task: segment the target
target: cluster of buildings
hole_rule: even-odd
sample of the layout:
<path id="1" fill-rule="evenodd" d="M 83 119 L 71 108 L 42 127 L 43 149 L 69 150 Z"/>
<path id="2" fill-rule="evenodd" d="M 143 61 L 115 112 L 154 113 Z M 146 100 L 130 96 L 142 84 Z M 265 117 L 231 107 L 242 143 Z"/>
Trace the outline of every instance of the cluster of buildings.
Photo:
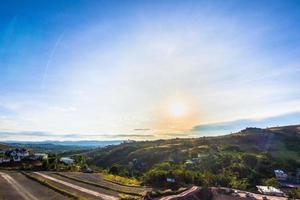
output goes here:
<path id="1" fill-rule="evenodd" d="M 48 154 L 44 153 L 34 153 L 25 148 L 16 148 L 14 149 L 0 150 L 0 164 L 5 163 L 21 162 L 21 161 L 25 160 L 29 161 L 42 160 L 47 160 L 48 158 Z M 73 159 L 69 157 L 61 157 L 59 161 L 67 165 L 72 164 L 74 163 L 74 159 Z"/>
<path id="2" fill-rule="evenodd" d="M 28 150 L 25 148 L 15 148 L 17 149 L 1 150 L 0 153 L 0 163 L 7 163 L 12 161 L 15 162 L 19 162 L 26 157 L 28 157 L 30 155 Z"/>
<path id="3" fill-rule="evenodd" d="M 16 148 L 14 149 L 0 150 L 0 164 L 5 163 L 17 162 L 21 162 L 23 160 L 39 160 L 48 159 L 48 155 L 44 153 L 33 153 L 28 150 L 29 149 L 23 148 Z"/>

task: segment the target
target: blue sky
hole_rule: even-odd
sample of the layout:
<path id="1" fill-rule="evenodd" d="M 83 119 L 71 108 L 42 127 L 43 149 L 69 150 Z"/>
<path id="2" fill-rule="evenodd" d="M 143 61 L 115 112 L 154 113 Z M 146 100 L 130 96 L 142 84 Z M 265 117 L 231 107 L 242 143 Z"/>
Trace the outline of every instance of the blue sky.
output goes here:
<path id="1" fill-rule="evenodd" d="M 205 134 L 199 126 L 215 125 L 247 119 L 249 126 L 265 126 L 293 124 L 299 120 L 300 104 L 300 4 L 296 1 L 152 1 L 135 1 L 10 1 L 2 2 L 0 12 L 0 128 L 4 139 L 36 140 L 49 139 L 146 139 L 201 135 Z M 233 125 L 223 130 L 212 128 L 206 134 L 214 134 L 235 131 L 237 126 Z M 267 123 L 257 123 L 263 119 Z"/>

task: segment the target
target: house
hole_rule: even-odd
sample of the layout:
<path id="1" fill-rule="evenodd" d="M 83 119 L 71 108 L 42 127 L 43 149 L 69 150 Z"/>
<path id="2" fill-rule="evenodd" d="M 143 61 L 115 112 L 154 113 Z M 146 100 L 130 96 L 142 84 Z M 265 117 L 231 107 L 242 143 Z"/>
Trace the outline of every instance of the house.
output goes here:
<path id="1" fill-rule="evenodd" d="M 7 163 L 11 161 L 11 159 L 6 157 L 2 157 L 1 159 L 0 157 L 0 163 Z"/>
<path id="2" fill-rule="evenodd" d="M 17 149 L 6 151 L 5 153 L 6 155 L 12 157 L 14 161 L 15 160 L 20 160 L 30 155 L 29 154 L 29 153 L 27 149 L 23 148 L 15 148 Z"/>
<path id="3" fill-rule="evenodd" d="M 74 163 L 74 159 L 72 159 L 69 157 L 61 157 L 60 160 L 60 162 L 64 162 L 63 163 L 68 165 Z"/>
<path id="4" fill-rule="evenodd" d="M 19 162 L 24 158 L 29 156 L 29 153 L 27 149 L 23 148 L 15 148 L 17 149 L 6 151 L 5 154 L 9 157 L 11 157 L 14 162 Z"/>
<path id="5" fill-rule="evenodd" d="M 191 166 L 195 164 L 195 161 L 193 160 L 188 159 L 187 161 L 186 159 L 185 165 L 187 166 Z"/>
<path id="6" fill-rule="evenodd" d="M 48 154 L 42 153 L 34 153 L 34 158 L 35 160 L 39 159 L 46 160 L 48 159 Z"/>
<path id="7" fill-rule="evenodd" d="M 288 177 L 288 176 L 283 170 L 277 169 L 278 170 L 274 170 L 275 175 L 277 180 L 280 181 L 286 181 Z"/>
<path id="8" fill-rule="evenodd" d="M 166 181 L 171 183 L 175 183 L 176 182 L 174 178 L 167 178 Z"/>
<path id="9" fill-rule="evenodd" d="M 274 187 L 270 186 L 256 186 L 259 192 L 265 195 L 270 195 L 281 196 L 285 196 L 285 194 L 280 190 Z"/>
<path id="10" fill-rule="evenodd" d="M 16 162 L 20 162 L 21 160 L 22 159 L 18 156 L 14 156 L 16 157 L 13 157 L 13 161 Z"/>

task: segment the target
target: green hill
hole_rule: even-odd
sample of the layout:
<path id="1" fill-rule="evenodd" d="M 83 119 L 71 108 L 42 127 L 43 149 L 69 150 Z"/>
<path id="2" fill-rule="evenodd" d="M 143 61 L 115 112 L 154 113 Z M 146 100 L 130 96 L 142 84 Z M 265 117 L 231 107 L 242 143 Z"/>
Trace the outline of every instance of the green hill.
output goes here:
<path id="1" fill-rule="evenodd" d="M 277 127 L 264 129 L 254 128 L 248 128 L 236 133 L 228 135 L 215 137 L 206 137 L 183 139 L 178 138 L 174 139 L 164 140 L 134 142 L 100 148 L 87 153 L 88 163 L 102 168 L 111 170 L 110 172 L 126 176 L 135 176 L 141 178 L 147 183 L 166 186 L 165 179 L 168 176 L 174 176 L 183 183 L 188 183 L 226 186 L 235 188 L 246 189 L 254 188 L 256 184 L 262 184 L 270 179 L 274 177 L 273 170 L 277 168 L 281 168 L 292 174 L 300 167 L 300 125 L 295 126 Z"/>
<path id="2" fill-rule="evenodd" d="M 146 169 L 157 163 L 170 160 L 183 161 L 189 158 L 196 157 L 200 154 L 204 155 L 213 150 L 220 151 L 235 151 L 249 153 L 270 153 L 273 157 L 285 160 L 290 158 L 300 163 L 300 125 L 296 126 L 291 126 L 270 128 L 266 129 L 252 128 L 248 128 L 237 133 L 223 136 L 213 137 L 206 137 L 183 139 L 178 139 L 149 141 L 126 143 L 99 149 L 87 154 L 90 162 L 101 166 L 106 167 L 116 164 L 125 165 L 134 159 L 136 159 L 144 163 Z"/>

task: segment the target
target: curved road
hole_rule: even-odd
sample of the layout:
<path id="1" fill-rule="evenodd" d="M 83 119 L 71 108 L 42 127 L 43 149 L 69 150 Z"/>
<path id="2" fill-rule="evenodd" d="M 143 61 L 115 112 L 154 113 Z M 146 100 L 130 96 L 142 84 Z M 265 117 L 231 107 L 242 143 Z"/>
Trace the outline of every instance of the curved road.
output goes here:
<path id="1" fill-rule="evenodd" d="M 94 196 L 99 197 L 105 200 L 118 200 L 118 198 L 116 197 L 104 194 L 88 189 L 81 187 L 77 185 L 75 185 L 71 183 L 66 182 L 55 178 L 42 173 L 37 172 L 33 172 L 36 174 L 42 177 L 47 179 L 64 185 L 72 188 L 77 190 Z"/>
<path id="2" fill-rule="evenodd" d="M 173 195 L 165 197 L 160 198 L 160 200 L 170 200 L 184 197 L 189 194 L 197 190 L 199 188 L 196 186 L 194 186 L 189 189 L 177 195 Z"/>

